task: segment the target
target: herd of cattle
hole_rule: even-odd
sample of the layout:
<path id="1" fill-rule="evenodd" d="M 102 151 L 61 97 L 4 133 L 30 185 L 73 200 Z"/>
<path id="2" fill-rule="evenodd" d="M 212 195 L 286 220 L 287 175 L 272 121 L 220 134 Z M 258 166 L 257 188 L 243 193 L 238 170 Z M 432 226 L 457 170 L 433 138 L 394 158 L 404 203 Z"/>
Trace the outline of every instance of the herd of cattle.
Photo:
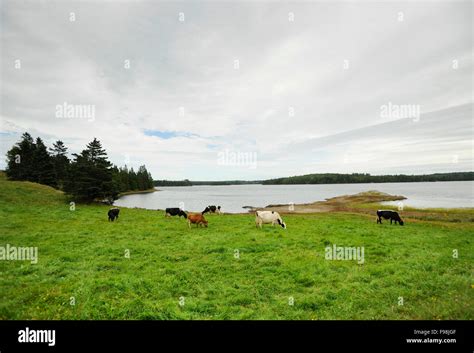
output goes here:
<path id="1" fill-rule="evenodd" d="M 188 227 L 191 228 L 191 224 L 195 224 L 197 227 L 201 226 L 208 227 L 208 222 L 204 217 L 204 213 L 214 213 L 221 214 L 221 206 L 208 206 L 200 213 L 187 213 L 180 208 L 165 208 L 165 217 L 178 216 L 187 219 Z M 262 228 L 262 224 L 272 224 L 273 227 L 276 223 L 277 224 L 286 230 L 286 225 L 277 211 L 255 211 L 255 221 L 256 227 Z M 377 223 L 382 223 L 382 219 L 390 220 L 390 224 L 393 222 L 402 226 L 405 224 L 397 212 L 389 210 L 377 210 Z M 108 211 L 108 220 L 112 222 L 119 217 L 120 208 L 113 208 Z"/>

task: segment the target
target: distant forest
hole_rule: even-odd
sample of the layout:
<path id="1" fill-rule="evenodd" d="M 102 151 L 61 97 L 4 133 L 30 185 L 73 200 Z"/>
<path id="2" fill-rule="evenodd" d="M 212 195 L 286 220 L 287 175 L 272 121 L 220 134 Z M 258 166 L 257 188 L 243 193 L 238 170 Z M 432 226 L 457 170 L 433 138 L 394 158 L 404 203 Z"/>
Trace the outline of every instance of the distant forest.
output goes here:
<path id="1" fill-rule="evenodd" d="M 182 186 L 205 185 L 233 185 L 254 184 L 273 185 L 296 184 L 329 184 L 362 183 L 378 183 L 401 182 L 418 182 L 441 181 L 461 181 L 474 180 L 474 172 L 453 172 L 451 173 L 440 173 L 421 175 L 406 175 L 402 174 L 396 175 L 371 175 L 367 173 L 340 174 L 336 173 L 331 173 L 311 174 L 265 180 L 245 181 L 241 180 L 225 181 L 191 181 L 187 179 L 179 181 L 165 180 L 154 180 L 155 186 Z"/>
<path id="2" fill-rule="evenodd" d="M 166 180 L 154 180 L 155 186 L 177 186 L 210 185 L 216 186 L 221 185 L 231 185 L 252 184 L 261 184 L 263 181 L 245 181 L 241 180 L 221 181 L 191 181 L 187 179 L 178 181 Z"/>
<path id="3" fill-rule="evenodd" d="M 313 174 L 272 179 L 262 181 L 262 184 L 267 185 L 292 184 L 332 184 L 355 183 L 378 183 L 401 182 L 421 182 L 444 181 L 459 181 L 474 180 L 474 172 L 453 172 L 451 173 L 439 173 L 423 175 L 406 175 L 402 174 L 396 175 L 371 175 L 366 173 L 340 174 L 333 173 Z"/>
<path id="4" fill-rule="evenodd" d="M 63 142 L 59 140 L 54 143 L 52 148 L 48 148 L 40 137 L 35 139 L 28 133 L 24 133 L 20 141 L 7 152 L 7 164 L 6 173 L 9 180 L 29 181 L 47 185 L 59 189 L 72 196 L 73 200 L 89 202 L 95 200 L 113 202 L 121 192 L 147 190 L 153 188 L 153 178 L 144 165 L 139 167 L 138 172 L 126 166 L 119 168 L 108 161 L 108 157 L 99 140 L 94 138 L 80 154 L 72 154 L 73 160 L 67 156 L 67 148 Z"/>

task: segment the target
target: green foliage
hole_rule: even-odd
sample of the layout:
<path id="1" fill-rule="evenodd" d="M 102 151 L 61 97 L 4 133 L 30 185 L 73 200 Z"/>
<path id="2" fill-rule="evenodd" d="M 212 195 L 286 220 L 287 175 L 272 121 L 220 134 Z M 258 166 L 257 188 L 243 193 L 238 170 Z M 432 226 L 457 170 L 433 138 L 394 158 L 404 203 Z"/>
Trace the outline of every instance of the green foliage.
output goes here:
<path id="1" fill-rule="evenodd" d="M 56 178 L 54 166 L 53 161 L 49 154 L 46 146 L 43 142 L 41 138 L 38 137 L 36 140 L 32 163 L 34 167 L 31 172 L 33 177 L 33 181 L 46 185 L 52 186 L 56 186 Z"/>
<path id="2" fill-rule="evenodd" d="M 117 198 L 118 192 L 115 185 L 112 180 L 112 164 L 108 161 L 106 152 L 102 147 L 100 142 L 94 138 L 80 154 L 72 154 L 75 158 L 72 162 L 69 169 L 70 173 L 69 178 L 65 185 L 65 191 L 69 194 L 73 196 L 74 200 L 83 201 L 103 200 L 107 199 L 112 201 Z"/>
<path id="3" fill-rule="evenodd" d="M 67 148 L 60 139 L 53 144 L 53 148 L 51 150 L 50 148 L 52 161 L 54 165 L 55 174 L 56 180 L 56 188 L 63 189 L 68 177 L 70 160 L 67 156 Z"/>
<path id="4" fill-rule="evenodd" d="M 194 185 L 187 179 L 181 181 L 163 180 L 155 180 L 154 183 L 155 186 L 190 186 Z"/>
<path id="5" fill-rule="evenodd" d="M 420 182 L 443 181 L 457 181 L 474 180 L 474 172 L 455 172 L 451 173 L 439 173 L 424 175 L 371 175 L 367 173 L 340 174 L 334 173 L 312 174 L 265 180 L 261 184 L 334 184 L 357 183 L 377 183 L 400 182 Z"/>
<path id="6" fill-rule="evenodd" d="M 114 201 L 119 193 L 137 190 L 147 190 L 153 188 L 153 178 L 144 165 L 140 166 L 138 172 L 126 167 L 120 169 L 110 163 L 106 153 L 99 140 L 95 139 L 87 145 L 85 149 L 79 154 L 73 154 L 74 159 L 70 161 L 67 155 L 67 148 L 62 141 L 56 141 L 49 152 L 41 138 L 37 138 L 35 142 L 29 133 L 24 133 L 21 140 L 7 152 L 7 175 L 10 180 L 21 180 L 35 182 L 55 187 L 66 192 L 76 201 L 83 201 L 88 202 L 96 200 L 103 200 Z"/>
<path id="7" fill-rule="evenodd" d="M 474 172 L 455 172 L 451 173 L 439 173 L 424 175 L 372 175 L 365 173 L 340 174 L 336 173 L 309 174 L 305 175 L 263 180 L 246 181 L 242 180 L 220 181 L 191 181 L 187 179 L 181 181 L 163 180 L 155 180 L 155 186 L 181 186 L 204 185 L 230 185 L 253 184 L 275 185 L 282 184 L 334 184 L 357 183 L 415 182 L 446 181 L 459 181 L 474 180 Z"/>
<path id="8" fill-rule="evenodd" d="M 209 228 L 189 228 L 183 219 L 165 218 L 163 212 L 121 208 L 119 221 L 107 222 L 107 207 L 100 205 L 79 205 L 72 211 L 61 193 L 49 187 L 27 182 L 6 181 L 0 177 L 0 246 L 38 246 L 38 264 L 31 264 L 27 261 L 0 261 L 1 284 L 0 289 L 0 319 L 22 320 L 57 319 L 275 319 L 330 319 L 388 319 L 403 320 L 474 319 L 474 298 L 471 273 L 474 253 L 473 224 L 406 220 L 404 227 L 375 223 L 375 216 L 341 213 L 321 213 L 309 215 L 282 215 L 288 226 L 287 230 L 268 225 L 256 230 L 253 215 L 208 215 Z M 325 247 L 333 244 L 340 246 L 365 246 L 365 261 L 362 266 L 353 261 L 325 261 Z M 459 258 L 452 257 L 453 249 L 458 249 Z M 179 305 L 180 297 L 184 297 L 184 306 Z M 125 257 L 125 250 L 130 250 L 130 258 Z M 399 297 L 403 297 L 403 305 L 398 305 Z M 290 296 L 294 299 L 294 305 L 289 305 Z M 71 306 L 71 296 L 76 302 Z"/>
<path id="9" fill-rule="evenodd" d="M 192 181 L 185 179 L 181 181 L 165 180 L 155 180 L 154 183 L 155 186 L 181 186 L 204 185 L 212 185 L 216 186 L 221 185 L 233 185 L 256 184 L 260 184 L 262 181 L 247 181 L 239 180 L 217 181 Z"/>
<path id="10" fill-rule="evenodd" d="M 7 166 L 6 173 L 10 180 L 25 180 L 37 182 L 34 177 L 34 154 L 36 146 L 32 137 L 30 134 L 25 132 L 22 136 L 22 139 L 7 152 Z"/>

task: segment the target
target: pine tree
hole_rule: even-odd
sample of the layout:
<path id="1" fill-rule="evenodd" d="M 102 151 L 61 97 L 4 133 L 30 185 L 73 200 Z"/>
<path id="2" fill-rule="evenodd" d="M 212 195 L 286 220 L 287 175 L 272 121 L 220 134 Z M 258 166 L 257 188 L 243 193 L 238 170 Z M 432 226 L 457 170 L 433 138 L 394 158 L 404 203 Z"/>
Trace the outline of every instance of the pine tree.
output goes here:
<path id="1" fill-rule="evenodd" d="M 22 136 L 22 140 L 15 145 L 12 149 L 7 152 L 7 166 L 6 171 L 8 179 L 17 180 L 25 180 L 34 181 L 33 175 L 34 167 L 33 162 L 33 158 L 34 152 L 36 147 L 33 139 L 29 133 L 25 132 Z"/>
<path id="2" fill-rule="evenodd" d="M 60 139 L 53 144 L 53 148 L 49 148 L 52 153 L 52 158 L 54 166 L 56 182 L 56 188 L 63 189 L 66 180 L 68 176 L 68 170 L 70 161 L 67 155 L 67 148 Z"/>
<path id="3" fill-rule="evenodd" d="M 129 171 L 126 165 L 120 170 L 121 182 L 121 191 L 126 191 L 131 190 L 130 183 L 129 175 Z"/>
<path id="4" fill-rule="evenodd" d="M 31 174 L 35 182 L 51 186 L 55 186 L 56 182 L 54 166 L 53 161 L 48 151 L 46 146 L 43 142 L 41 138 L 38 137 L 36 140 L 35 149 L 33 153 L 33 163 L 34 169 Z"/>
<path id="5" fill-rule="evenodd" d="M 138 178 L 136 173 L 132 167 L 129 171 L 129 185 L 130 189 L 128 190 L 138 190 Z"/>
<path id="6" fill-rule="evenodd" d="M 112 175 L 112 164 L 107 160 L 107 155 L 100 142 L 95 137 L 80 154 L 72 154 L 75 158 L 71 165 L 69 181 L 65 186 L 66 191 L 80 201 L 107 200 L 110 202 L 116 199 L 119 192 L 116 185 L 113 180 Z"/>

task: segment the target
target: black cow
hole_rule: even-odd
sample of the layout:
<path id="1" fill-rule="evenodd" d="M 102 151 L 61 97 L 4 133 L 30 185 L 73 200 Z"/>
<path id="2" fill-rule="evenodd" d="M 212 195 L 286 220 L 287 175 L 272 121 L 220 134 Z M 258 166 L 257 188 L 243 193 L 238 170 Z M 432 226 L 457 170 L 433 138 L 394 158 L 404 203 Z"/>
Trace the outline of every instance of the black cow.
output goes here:
<path id="1" fill-rule="evenodd" d="M 108 220 L 113 222 L 117 217 L 118 220 L 120 209 L 116 208 L 113 208 L 108 211 Z"/>
<path id="2" fill-rule="evenodd" d="M 377 213 L 378 218 L 376 222 L 382 224 L 382 218 L 387 219 L 387 220 L 390 219 L 390 223 L 391 225 L 393 220 L 394 221 L 396 225 L 397 222 L 401 225 L 403 226 L 404 224 L 403 220 L 402 220 L 397 212 L 389 210 L 378 210 Z"/>
<path id="3" fill-rule="evenodd" d="M 211 206 L 207 206 L 203 212 L 202 213 L 203 215 L 208 212 L 215 213 L 217 212 L 219 215 L 221 212 L 221 206 L 217 206 L 213 205 Z"/>
<path id="4" fill-rule="evenodd" d="M 179 217 L 183 216 L 186 220 L 187 216 L 187 214 L 182 210 L 179 208 L 166 208 L 165 211 L 165 216 L 167 217 L 174 216 L 178 215 Z"/>

